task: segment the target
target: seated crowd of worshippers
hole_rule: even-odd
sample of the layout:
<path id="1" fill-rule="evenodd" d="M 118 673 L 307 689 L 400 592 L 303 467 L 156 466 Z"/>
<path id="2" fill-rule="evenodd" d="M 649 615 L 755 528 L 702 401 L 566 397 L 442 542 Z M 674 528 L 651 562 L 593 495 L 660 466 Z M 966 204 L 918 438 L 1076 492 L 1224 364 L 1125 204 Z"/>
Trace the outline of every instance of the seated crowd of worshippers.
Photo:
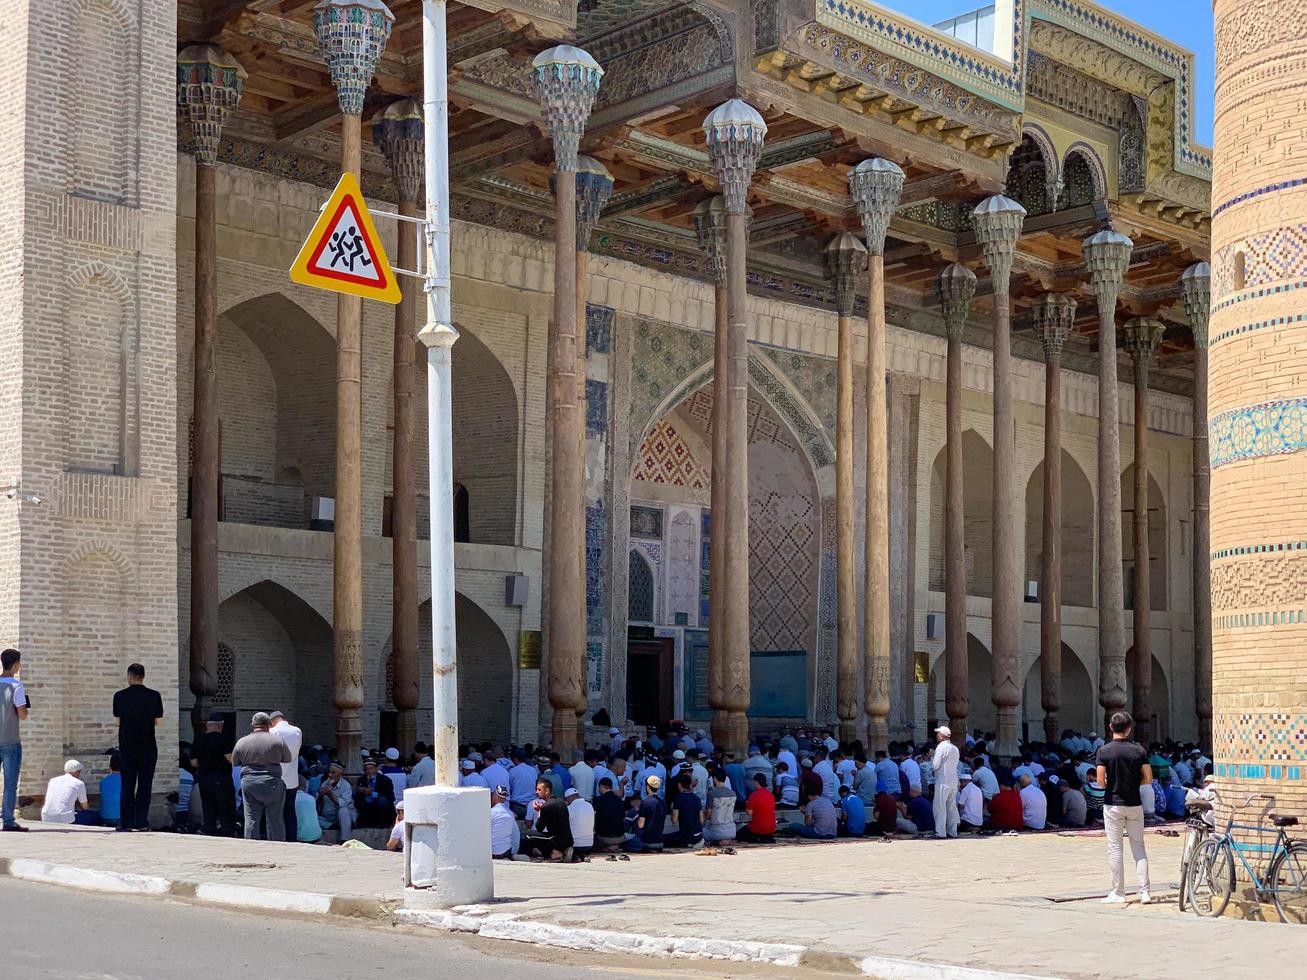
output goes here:
<path id="1" fill-rule="evenodd" d="M 649 852 L 739 843 L 769 843 L 786 836 L 820 840 L 865 836 L 934 836 L 932 747 L 897 741 L 869 758 L 859 742 L 842 744 L 827 733 L 793 732 L 750 746 L 744 759 L 715 747 L 705 731 L 650 732 L 641 738 L 611 728 L 606 746 L 575 752 L 567 763 L 556 753 L 537 752 L 530 745 L 505 751 L 489 745 L 461 746 L 461 784 L 490 789 L 491 850 L 494 858 L 561 862 L 581 860 L 598 853 Z M 969 736 L 959 767 L 958 824 L 963 831 L 985 833 L 1090 826 L 1102 820 L 1103 788 L 1094 784 L 1094 755 L 1103 740 L 1068 730 L 1059 744 L 1029 743 L 1016 758 L 1002 759 L 989 753 L 985 735 Z M 1156 791 L 1144 802 L 1151 820 L 1184 816 L 1185 789 L 1202 783 L 1212 763 L 1196 746 L 1168 743 L 1151 747 Z"/>

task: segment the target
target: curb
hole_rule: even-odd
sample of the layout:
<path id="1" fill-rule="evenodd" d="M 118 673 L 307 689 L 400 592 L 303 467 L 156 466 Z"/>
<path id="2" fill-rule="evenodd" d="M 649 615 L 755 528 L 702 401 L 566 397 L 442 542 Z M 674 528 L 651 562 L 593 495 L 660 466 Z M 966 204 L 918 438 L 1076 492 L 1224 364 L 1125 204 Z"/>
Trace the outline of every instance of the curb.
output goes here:
<path id="1" fill-rule="evenodd" d="M 396 921 L 455 932 L 470 933 L 483 937 L 589 952 L 648 955 L 672 958 L 689 958 L 761 963 L 795 968 L 808 950 L 805 946 L 737 940 L 719 940 L 691 937 L 663 937 L 615 931 L 563 926 L 523 919 L 508 913 L 492 913 L 482 906 L 451 912 L 441 912 L 401 909 L 395 912 Z"/>
<path id="2" fill-rule="evenodd" d="M 213 905 L 287 913 L 377 919 L 385 918 L 389 911 L 385 903 L 372 899 L 220 883 L 168 879 L 161 877 L 54 864 L 26 858 L 0 859 L 0 876 L 100 893 L 178 897 Z"/>
<path id="3" fill-rule="evenodd" d="M 855 957 L 794 944 L 687 937 L 670 937 L 560 925 L 531 920 L 483 906 L 471 906 L 452 911 L 430 911 L 389 907 L 387 903 L 372 899 L 211 882 L 198 882 L 56 864 L 25 858 L 0 858 L 0 876 L 99 893 L 177 897 L 224 907 L 308 915 L 380 919 L 499 940 L 585 952 L 763 964 L 792 968 L 804 965 L 824 969 L 847 969 L 884 980 L 1055 980 L 1050 978 L 888 957 Z"/>

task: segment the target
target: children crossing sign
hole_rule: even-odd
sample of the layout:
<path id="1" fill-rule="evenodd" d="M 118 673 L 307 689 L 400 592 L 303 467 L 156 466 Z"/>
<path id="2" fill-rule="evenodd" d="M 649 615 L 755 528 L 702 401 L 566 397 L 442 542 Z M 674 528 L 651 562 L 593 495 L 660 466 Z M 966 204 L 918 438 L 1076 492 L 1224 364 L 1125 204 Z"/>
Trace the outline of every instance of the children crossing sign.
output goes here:
<path id="1" fill-rule="evenodd" d="M 290 279 L 297 283 L 394 304 L 399 303 L 402 293 L 367 208 L 356 175 L 347 171 L 343 175 L 307 238 L 290 270 Z"/>

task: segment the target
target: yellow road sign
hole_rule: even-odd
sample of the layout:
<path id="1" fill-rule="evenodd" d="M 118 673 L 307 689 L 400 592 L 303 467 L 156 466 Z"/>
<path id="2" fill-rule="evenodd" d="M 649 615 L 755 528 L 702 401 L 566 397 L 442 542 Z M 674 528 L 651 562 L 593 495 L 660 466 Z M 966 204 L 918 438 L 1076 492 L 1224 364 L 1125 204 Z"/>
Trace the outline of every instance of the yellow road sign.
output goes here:
<path id="1" fill-rule="evenodd" d="M 401 291 L 365 203 L 357 178 L 352 172 L 345 172 L 340 180 L 301 249 L 290 271 L 291 280 L 300 284 L 394 304 L 400 303 Z"/>

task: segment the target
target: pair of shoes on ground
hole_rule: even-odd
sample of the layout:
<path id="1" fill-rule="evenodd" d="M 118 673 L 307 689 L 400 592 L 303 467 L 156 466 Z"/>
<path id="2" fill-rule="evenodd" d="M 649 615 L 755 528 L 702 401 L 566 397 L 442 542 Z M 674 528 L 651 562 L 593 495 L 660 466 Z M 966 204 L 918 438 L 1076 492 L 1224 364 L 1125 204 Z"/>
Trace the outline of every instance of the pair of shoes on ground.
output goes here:
<path id="1" fill-rule="evenodd" d="M 5 832 L 29 832 L 30 829 L 17 823 L 13 823 L 11 824 L 4 824 L 2 830 Z"/>
<path id="2" fill-rule="evenodd" d="M 1113 891 L 1111 892 L 1101 900 L 1102 904 L 1106 904 L 1111 905 L 1116 904 L 1123 905 L 1127 903 L 1127 897 Z M 1151 904 L 1151 897 L 1149 892 L 1145 891 L 1138 892 L 1138 904 L 1144 905 Z"/>

